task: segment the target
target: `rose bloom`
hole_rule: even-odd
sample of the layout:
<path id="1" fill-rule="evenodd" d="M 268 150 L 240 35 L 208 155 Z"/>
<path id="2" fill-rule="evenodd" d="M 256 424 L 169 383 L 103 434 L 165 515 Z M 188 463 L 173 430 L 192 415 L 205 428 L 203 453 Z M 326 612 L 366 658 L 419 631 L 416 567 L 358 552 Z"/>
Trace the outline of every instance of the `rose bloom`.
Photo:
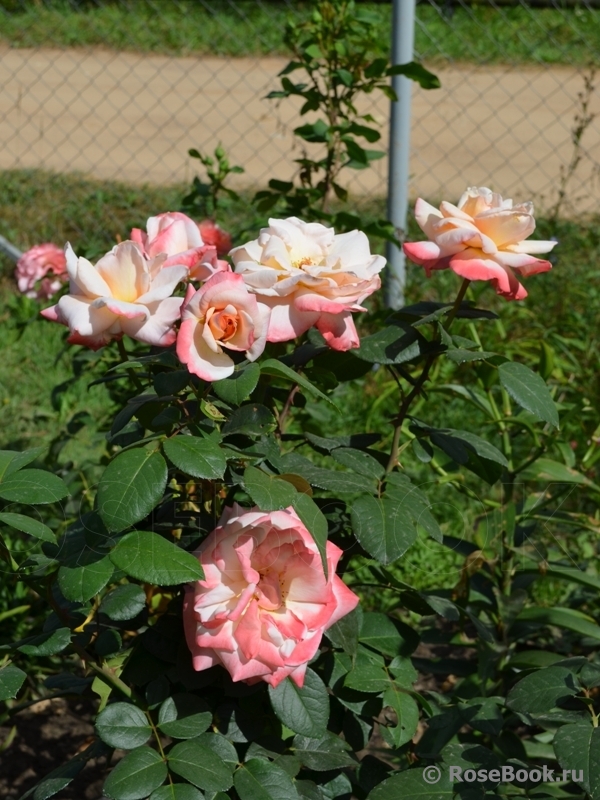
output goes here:
<path id="1" fill-rule="evenodd" d="M 70 280 L 70 293 L 60 298 L 58 304 L 42 311 L 42 315 L 48 319 L 66 325 L 71 332 L 67 342 L 87 346 L 95 350 L 124 334 L 151 345 L 168 346 L 176 340 L 173 324 L 179 319 L 183 298 L 171 296 L 177 284 L 187 276 L 187 268 L 183 266 L 163 267 L 164 255 L 147 260 L 134 242 L 127 241 L 117 245 L 94 266 L 86 259 L 77 257 L 69 244 L 66 249 L 67 269 Z"/>
<path id="2" fill-rule="evenodd" d="M 15 274 L 19 291 L 28 297 L 42 299 L 48 299 L 62 287 L 63 281 L 62 277 L 66 271 L 66 259 L 63 249 L 52 243 L 44 243 L 35 246 L 23 253 L 17 262 Z M 48 272 L 56 276 L 54 280 L 46 279 Z M 37 281 L 42 281 L 40 288 L 36 290 Z"/>
<path id="3" fill-rule="evenodd" d="M 234 373 L 234 362 L 223 348 L 245 353 L 247 359 L 253 361 L 263 352 L 266 342 L 269 310 L 259 306 L 255 296 L 249 293 L 241 276 L 230 272 L 216 274 L 197 290 L 189 285 L 182 309 L 182 322 L 177 338 L 177 356 L 190 372 L 207 381 L 221 380 Z"/>
<path id="4" fill-rule="evenodd" d="M 445 201 L 441 203 L 439 211 L 420 198 L 416 202 L 415 213 L 416 221 L 430 240 L 403 244 L 404 251 L 411 260 L 425 267 L 428 278 L 433 270 L 449 268 L 465 279 L 490 281 L 498 294 L 509 300 L 523 300 L 528 294 L 515 275 L 515 270 L 526 276 L 550 270 L 552 265 L 549 261 L 539 259 L 534 255 L 549 252 L 557 242 L 550 241 L 524 241 L 536 230 L 532 203 L 528 202 L 513 206 L 512 199 L 503 200 L 500 195 L 483 186 L 482 188 L 468 188 L 455 206 Z"/>
<path id="5" fill-rule="evenodd" d="M 381 285 L 379 273 L 385 264 L 385 258 L 371 254 L 367 237 L 363 232 L 355 231 L 336 235 L 334 229 L 315 222 L 308 223 L 292 217 L 285 220 L 269 219 L 269 227 L 261 230 L 259 238 L 231 251 L 236 273 L 241 274 L 249 289 L 257 295 L 262 303 L 273 309 L 267 340 L 275 342 L 292 340 L 315 325 L 333 349 L 345 351 L 360 344 L 352 316 L 353 312 L 366 310 L 359 304 Z"/>
<path id="6" fill-rule="evenodd" d="M 196 554 L 204 569 L 205 579 L 187 587 L 184 603 L 184 627 L 195 670 L 200 671 L 221 663 L 234 680 L 252 683 L 262 679 L 274 687 L 288 676 L 302 688 L 307 664 L 316 653 L 324 632 L 358 605 L 358 598 L 334 572 L 342 551 L 331 542 L 327 543 L 328 578 L 325 577 L 320 556 L 314 541 L 292 507 L 269 513 L 245 509 L 236 504 L 225 509 L 218 526 L 199 547 Z"/>
<path id="7" fill-rule="evenodd" d="M 223 229 L 211 219 L 205 219 L 198 224 L 201 237 L 205 244 L 215 246 L 219 256 L 227 255 L 232 246 L 232 239 L 230 234 Z"/>
<path id="8" fill-rule="evenodd" d="M 147 219 L 147 232 L 137 229 L 131 230 L 131 239 L 137 243 L 149 259 L 162 253 L 168 255 L 163 267 L 183 265 L 189 268 L 189 277 L 194 280 L 205 281 L 217 272 L 230 271 L 228 263 L 217 258 L 217 248 L 213 242 L 204 242 L 197 223 L 181 212 L 166 212 Z"/>

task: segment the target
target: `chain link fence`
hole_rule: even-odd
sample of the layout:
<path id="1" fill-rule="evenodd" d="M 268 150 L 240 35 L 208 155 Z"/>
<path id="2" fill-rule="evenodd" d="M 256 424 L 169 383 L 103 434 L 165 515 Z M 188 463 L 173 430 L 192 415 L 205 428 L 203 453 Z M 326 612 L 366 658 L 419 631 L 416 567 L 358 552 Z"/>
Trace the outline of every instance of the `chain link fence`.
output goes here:
<path id="1" fill-rule="evenodd" d="M 298 121 L 298 106 L 290 99 L 278 104 L 264 97 L 278 85 L 277 73 L 288 62 L 281 41 L 285 18 L 310 13 L 310 3 L 258 0 L 63 0 L 59 3 L 30 0 L 0 0 L 0 170 L 40 168 L 55 171 L 78 171 L 100 178 L 135 183 L 173 184 L 190 181 L 198 167 L 186 154 L 190 146 L 206 152 L 221 142 L 233 162 L 245 168 L 238 184 L 262 188 L 269 178 L 289 179 L 301 152 L 292 132 Z M 456 199 L 468 184 L 491 185 L 500 192 L 553 208 L 563 187 L 562 211 L 579 212 L 599 209 L 600 89 L 592 66 L 600 60 L 600 9 L 596 3 L 555 1 L 544 3 L 448 0 L 441 3 L 429 0 L 417 8 L 416 55 L 440 76 L 442 89 L 426 92 L 414 86 L 412 115 L 411 196 Z M 354 195 L 384 196 L 386 192 L 387 160 L 383 158 L 368 170 L 353 173 L 348 185 Z M 381 123 L 385 143 L 390 105 L 384 97 L 368 97 L 363 107 Z M 382 51 L 389 51 L 390 3 L 374 5 L 381 17 Z"/>

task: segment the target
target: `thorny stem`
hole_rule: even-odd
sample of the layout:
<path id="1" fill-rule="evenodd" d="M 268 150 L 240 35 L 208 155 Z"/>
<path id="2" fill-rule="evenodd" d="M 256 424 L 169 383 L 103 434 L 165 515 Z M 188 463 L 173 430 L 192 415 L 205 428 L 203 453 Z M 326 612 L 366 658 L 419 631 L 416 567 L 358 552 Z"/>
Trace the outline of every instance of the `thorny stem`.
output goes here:
<path id="1" fill-rule="evenodd" d="M 286 419 L 289 413 L 295 396 L 299 388 L 299 384 L 294 384 L 286 400 L 283 408 L 281 412 L 278 416 L 278 421 L 279 433 L 282 434 L 284 433 L 284 428 Z"/>
<path id="2" fill-rule="evenodd" d="M 389 460 L 386 469 L 386 473 L 390 473 L 397 464 L 400 439 L 402 432 L 402 427 L 408 413 L 413 402 L 421 393 L 425 384 L 428 380 L 430 371 L 439 353 L 432 353 L 427 357 L 421 373 L 414 384 L 412 390 L 402 399 L 398 413 L 393 422 L 394 428 L 394 433 Z M 464 278 L 452 308 L 447 318 L 446 329 L 449 330 L 463 300 L 471 280 Z"/>

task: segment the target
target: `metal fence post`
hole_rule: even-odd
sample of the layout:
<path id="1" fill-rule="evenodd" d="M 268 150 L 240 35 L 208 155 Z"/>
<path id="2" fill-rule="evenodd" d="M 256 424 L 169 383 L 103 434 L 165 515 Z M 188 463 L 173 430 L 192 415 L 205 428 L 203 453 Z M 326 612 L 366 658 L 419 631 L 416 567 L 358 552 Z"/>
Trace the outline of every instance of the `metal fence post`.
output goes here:
<path id="1" fill-rule="evenodd" d="M 403 76 L 392 77 L 392 85 L 399 100 L 391 103 L 389 151 L 388 194 L 388 216 L 396 229 L 400 240 L 404 240 L 408 205 L 408 196 L 410 152 L 411 98 L 412 81 Z M 392 47 L 392 64 L 402 64 L 413 61 L 415 13 L 415 0 L 393 0 Z M 388 267 L 385 295 L 387 306 L 397 310 L 404 304 L 405 271 L 405 257 L 403 251 L 389 242 L 387 248 Z"/>

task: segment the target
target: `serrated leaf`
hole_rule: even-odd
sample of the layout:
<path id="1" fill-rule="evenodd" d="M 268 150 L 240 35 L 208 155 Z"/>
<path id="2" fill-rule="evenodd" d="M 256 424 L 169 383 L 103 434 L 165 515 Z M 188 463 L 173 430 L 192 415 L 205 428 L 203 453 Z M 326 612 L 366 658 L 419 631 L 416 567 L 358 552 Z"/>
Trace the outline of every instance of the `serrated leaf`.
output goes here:
<path id="1" fill-rule="evenodd" d="M 111 747 L 131 750 L 145 744 L 152 734 L 152 729 L 146 716 L 142 711 L 131 703 L 117 702 L 108 706 L 98 715 L 95 725 L 98 734 L 103 741 Z"/>
<path id="2" fill-rule="evenodd" d="M 441 769 L 438 765 L 432 765 L 428 767 L 408 769 L 395 774 L 378 785 L 368 794 L 367 800 L 415 800 L 452 800 L 454 793 L 454 788 L 445 769 Z"/>
<path id="3" fill-rule="evenodd" d="M 406 692 L 399 691 L 393 684 L 384 693 L 383 700 L 383 704 L 393 709 L 396 714 L 397 722 L 395 726 L 386 728 L 393 742 L 393 746 L 398 748 L 410 741 L 416 732 L 419 720 L 419 708 L 416 702 L 411 695 Z"/>
<path id="4" fill-rule="evenodd" d="M 418 357 L 427 341 L 412 326 L 390 325 L 373 334 L 362 338 L 359 347 L 350 351 L 359 358 L 371 363 L 390 364 L 401 364 Z"/>
<path id="5" fill-rule="evenodd" d="M 288 677 L 275 688 L 269 687 L 269 695 L 272 707 L 278 719 L 292 731 L 311 737 L 318 737 L 326 731 L 329 718 L 329 697 L 325 686 L 317 674 L 308 667 L 302 690 Z"/>
<path id="6" fill-rule="evenodd" d="M 204 800 L 204 795 L 196 788 L 189 784 L 177 783 L 160 787 L 153 792 L 148 800 Z M 219 800 L 216 797 L 212 800 Z"/>
<path id="7" fill-rule="evenodd" d="M 234 779 L 235 789 L 241 800 L 299 800 L 293 780 L 282 768 L 271 762 L 256 758 L 246 762 L 235 772 Z"/>
<path id="8" fill-rule="evenodd" d="M 10 512 L 4 512 L 0 514 L 0 521 L 8 526 L 33 536 L 41 540 L 56 543 L 56 537 L 53 531 L 47 526 L 41 522 L 30 517 L 21 514 Z"/>
<path id="9" fill-rule="evenodd" d="M 551 666 L 528 675 L 513 686 L 508 695 L 506 703 L 507 707 L 514 711 L 527 714 L 533 714 L 547 711 L 578 693 L 579 687 L 571 671 L 565 667 Z"/>
<path id="10" fill-rule="evenodd" d="M 174 746 L 168 754 L 168 762 L 171 770 L 199 788 L 212 792 L 225 791 L 231 787 L 233 782 L 231 771 L 219 755 L 195 739 L 189 739 Z"/>
<path id="11" fill-rule="evenodd" d="M 557 730 L 553 742 L 553 746 L 559 763 L 563 770 L 576 771 L 583 774 L 583 780 L 579 785 L 589 793 L 591 800 L 598 800 L 600 796 L 600 728 L 594 728 L 590 721 L 564 725 Z"/>
<path id="12" fill-rule="evenodd" d="M 406 508 L 391 499 L 381 499 L 365 494 L 353 500 L 351 515 L 353 532 L 361 545 L 371 556 L 381 563 L 386 564 L 391 563 L 401 556 L 415 541 L 417 537 L 416 529 Z"/>
<path id="13" fill-rule="evenodd" d="M 233 744 L 224 736 L 219 733 L 207 732 L 196 737 L 196 741 L 202 745 L 208 748 L 218 755 L 229 768 L 232 773 L 239 761 L 239 757 Z"/>
<path id="14" fill-rule="evenodd" d="M 233 373 L 230 377 L 214 382 L 212 387 L 214 392 L 223 400 L 231 405 L 240 405 L 243 401 L 249 397 L 256 387 L 259 379 L 261 370 L 258 363 L 252 362 L 242 369 Z"/>
<path id="15" fill-rule="evenodd" d="M 356 655 L 358 644 L 358 638 L 362 623 L 362 609 L 358 606 L 353 611 L 343 617 L 327 630 L 326 635 L 334 646 L 343 650 L 350 656 Z"/>
<path id="16" fill-rule="evenodd" d="M 47 447 L 39 447 L 29 449 L 24 451 L 0 450 L 0 481 L 31 463 L 40 455 L 46 451 Z"/>
<path id="17" fill-rule="evenodd" d="M 62 651 L 69 645 L 71 638 L 71 631 L 67 628 L 59 628 L 51 632 L 44 633 L 21 640 L 14 645 L 19 651 L 27 655 L 34 656 L 45 656 L 54 655 Z"/>
<path id="18" fill-rule="evenodd" d="M 516 623 L 532 623 L 537 626 L 546 625 L 562 627 L 580 634 L 600 641 L 600 628 L 591 617 L 575 609 L 555 607 L 551 608 L 541 607 L 531 607 L 523 610 L 516 619 Z"/>
<path id="19" fill-rule="evenodd" d="M 506 362 L 498 366 L 499 379 L 502 385 L 516 402 L 539 419 L 549 423 L 555 427 L 559 427 L 558 411 L 546 384 L 540 376 L 524 365 L 516 362 Z"/>
<path id="20" fill-rule="evenodd" d="M 75 602 L 85 602 L 100 592 L 109 581 L 112 576 L 114 569 L 113 563 L 107 556 L 87 565 L 76 567 L 61 566 L 58 573 L 58 586 L 66 599 Z"/>
<path id="21" fill-rule="evenodd" d="M 237 409 L 231 416 L 223 426 L 222 431 L 223 435 L 228 435 L 240 433 L 250 436 L 260 436 L 265 435 L 274 430 L 277 426 L 276 420 L 271 412 L 265 406 L 254 403 L 244 405 Z"/>
<path id="22" fill-rule="evenodd" d="M 201 479 L 222 479 L 227 465 L 225 454 L 216 442 L 205 438 L 183 435 L 178 435 L 163 442 L 163 450 L 171 462 L 179 469 L 186 474 Z"/>
<path id="23" fill-rule="evenodd" d="M 382 478 L 385 472 L 384 467 L 373 456 L 368 453 L 363 451 L 345 447 L 340 447 L 332 450 L 332 456 L 337 462 L 359 474 L 369 478 L 378 480 Z"/>
<path id="24" fill-rule="evenodd" d="M 132 619 L 138 615 L 146 605 L 146 597 L 142 588 L 135 584 L 126 584 L 117 587 L 104 597 L 99 610 L 113 620 L 118 621 L 123 621 Z"/>
<path id="25" fill-rule="evenodd" d="M 444 538 L 438 523 L 431 513 L 429 500 L 423 491 L 413 484 L 405 474 L 392 472 L 387 477 L 388 483 L 386 489 L 385 497 L 393 501 L 412 519 L 413 523 L 420 526 L 435 540 L 441 543 Z"/>
<path id="26" fill-rule="evenodd" d="M 197 696 L 189 694 L 176 694 L 166 699 L 161 706 L 159 711 L 158 724 L 159 729 L 169 737 L 181 739 L 188 739 L 199 736 L 208 728 L 212 721 L 212 713 L 206 703 Z"/>
<path id="27" fill-rule="evenodd" d="M 301 494 L 297 493 L 294 498 L 293 506 L 298 516 L 310 533 L 314 541 L 321 556 L 321 560 L 325 576 L 328 577 L 328 567 L 326 549 L 327 545 L 328 527 L 327 520 L 315 502 L 306 494 Z"/>
<path id="28" fill-rule="evenodd" d="M 383 613 L 377 612 L 365 612 L 363 616 L 361 631 L 359 638 L 360 642 L 366 644 L 372 648 L 383 654 L 391 657 L 399 655 L 405 647 L 406 643 L 404 638 L 398 630 L 390 617 Z"/>
<path id="29" fill-rule="evenodd" d="M 243 484 L 254 503 L 263 511 L 273 511 L 286 508 L 292 505 L 297 494 L 296 490 L 290 482 L 280 479 L 276 476 L 270 476 L 258 468 L 250 466 L 244 471 Z"/>
<path id="30" fill-rule="evenodd" d="M 421 87 L 428 90 L 440 88 L 441 84 L 439 78 L 425 68 L 418 62 L 412 61 L 405 64 L 399 64 L 389 67 L 386 72 L 387 75 L 402 75 L 411 80 L 418 82 Z"/>
<path id="31" fill-rule="evenodd" d="M 268 359 L 260 364 L 261 373 L 277 377 L 286 379 L 298 385 L 307 392 L 319 399 L 323 400 L 338 411 L 338 406 L 326 395 L 322 392 L 304 376 L 298 373 L 280 361 L 273 359 Z"/>
<path id="32" fill-rule="evenodd" d="M 51 473 L 37 469 L 22 469 L 5 477 L 0 484 L 0 497 L 10 501 L 27 504 L 47 504 L 59 501 L 69 495 L 69 491 L 64 481 L 59 477 Z"/>
<path id="33" fill-rule="evenodd" d="M 301 761 L 308 769 L 316 771 L 327 771 L 335 769 L 341 769 L 347 766 L 353 766 L 357 764 L 349 752 L 350 748 L 347 743 L 328 730 L 324 736 L 317 738 L 311 738 L 299 735 L 294 738 L 292 750 Z"/>
<path id="34" fill-rule="evenodd" d="M 113 800 L 141 800 L 147 797 L 164 782 L 168 773 L 167 767 L 158 752 L 146 746 L 142 746 L 130 752 L 118 763 L 105 781 L 103 789 L 104 795 Z"/>
<path id="35" fill-rule="evenodd" d="M 167 466 L 161 454 L 141 449 L 133 449 L 117 455 L 105 470 L 99 482 L 97 499 L 98 511 L 108 530 L 112 532 L 119 532 L 145 518 L 162 499 L 167 479 Z"/>
<path id="36" fill-rule="evenodd" d="M 9 699 L 15 698 L 26 677 L 26 673 L 11 663 L 0 668 L 0 701 L 5 701 Z"/>
<path id="37" fill-rule="evenodd" d="M 160 585 L 174 585 L 204 579 L 204 573 L 197 558 L 154 532 L 134 531 L 121 539 L 110 554 L 110 558 L 115 565 L 129 575 L 139 580 Z"/>

